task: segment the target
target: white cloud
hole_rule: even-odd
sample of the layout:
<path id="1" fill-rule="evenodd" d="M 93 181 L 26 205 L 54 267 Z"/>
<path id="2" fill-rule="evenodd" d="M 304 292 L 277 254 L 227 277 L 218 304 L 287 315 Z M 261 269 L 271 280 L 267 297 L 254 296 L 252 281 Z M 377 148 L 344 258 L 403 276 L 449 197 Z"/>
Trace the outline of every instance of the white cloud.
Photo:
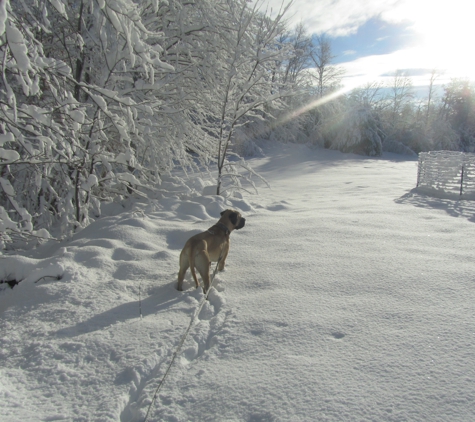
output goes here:
<path id="1" fill-rule="evenodd" d="M 356 32 L 356 30 L 370 18 L 377 16 L 398 4 L 398 0 L 294 0 L 293 4 L 290 9 L 288 15 L 291 25 L 303 22 L 310 32 L 319 33 L 326 33 L 331 36 L 342 36 L 349 35 Z M 279 0 L 267 0 L 261 4 L 268 5 L 273 9 L 274 15 L 279 9 L 282 2 Z"/>
<path id="2" fill-rule="evenodd" d="M 416 34 L 413 47 L 390 54 L 365 57 L 343 65 L 351 76 L 346 80 L 353 80 L 365 78 L 380 78 L 382 74 L 405 68 L 443 69 L 450 77 L 467 77 L 475 80 L 475 61 L 472 50 L 475 37 L 475 28 L 471 3 L 466 0 L 452 0 L 448 2 L 436 2 L 429 0 L 295 0 L 288 14 L 291 25 L 303 22 L 311 33 L 326 33 L 331 36 L 345 36 L 356 32 L 358 28 L 368 20 L 376 17 L 389 23 L 408 23 Z M 269 0 L 263 4 L 269 4 L 275 11 L 281 4 L 280 0 Z"/>
<path id="3" fill-rule="evenodd" d="M 343 83 L 347 89 L 355 88 L 361 86 L 374 82 L 382 82 L 386 85 L 391 85 L 394 73 L 398 70 L 405 70 L 410 69 L 419 71 L 408 75 L 411 79 L 414 86 L 424 86 L 428 85 L 432 70 L 436 69 L 440 74 L 437 80 L 437 84 L 446 84 L 451 78 L 456 76 L 451 69 L 435 66 L 430 66 L 421 53 L 421 49 L 417 47 L 412 49 L 400 50 L 391 54 L 373 55 L 360 58 L 356 60 L 347 62 L 340 65 L 346 72 Z"/>
<path id="4" fill-rule="evenodd" d="M 291 26 L 302 22 L 308 27 L 309 31 L 320 34 L 324 32 L 331 36 L 339 36 L 350 35 L 369 19 L 377 17 L 389 23 L 412 22 L 414 28 L 424 34 L 429 30 L 434 34 L 444 34 L 446 30 L 460 32 L 470 28 L 473 20 L 473 8 L 468 0 L 452 0 L 448 2 L 436 2 L 429 0 L 294 0 L 287 16 L 290 20 Z M 262 9 L 272 9 L 274 15 L 279 11 L 282 5 L 282 0 L 257 0 Z"/>

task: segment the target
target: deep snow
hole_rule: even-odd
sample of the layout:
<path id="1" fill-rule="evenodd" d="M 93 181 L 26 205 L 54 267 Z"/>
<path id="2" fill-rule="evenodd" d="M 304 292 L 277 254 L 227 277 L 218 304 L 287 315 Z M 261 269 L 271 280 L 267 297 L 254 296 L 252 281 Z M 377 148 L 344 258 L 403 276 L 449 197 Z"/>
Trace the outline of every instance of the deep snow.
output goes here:
<path id="1" fill-rule="evenodd" d="M 265 148 L 266 156 L 250 160 L 252 166 L 270 182 L 272 189 L 260 188 L 259 195 L 229 198 L 197 195 L 170 178 L 163 182 L 160 195 L 146 203 L 107 206 L 103 217 L 76 235 L 72 241 L 42 246 L 32 251 L 4 256 L 0 259 L 0 279 L 23 279 L 14 289 L 0 285 L 0 420 L 5 421 L 142 421 L 149 407 L 151 421 L 475 421 L 475 335 L 473 241 L 475 234 L 475 202 L 433 198 L 415 193 L 417 163 L 395 155 L 374 159 L 292 145 Z M 224 208 L 238 208 L 247 219 L 245 228 L 232 234 L 227 270 L 218 274 L 212 289 L 152 407 L 153 396 L 203 296 L 187 274 L 184 293 L 176 290 L 179 251 L 188 237 L 213 225 Z M 191 178 L 193 186 L 201 191 L 205 184 L 198 173 Z"/>

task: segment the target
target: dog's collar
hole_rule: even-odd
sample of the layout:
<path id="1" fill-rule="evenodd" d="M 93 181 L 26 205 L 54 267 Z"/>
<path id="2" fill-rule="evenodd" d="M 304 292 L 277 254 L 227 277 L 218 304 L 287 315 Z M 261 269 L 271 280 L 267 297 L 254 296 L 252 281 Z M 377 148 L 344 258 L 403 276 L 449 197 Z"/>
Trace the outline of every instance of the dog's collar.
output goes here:
<path id="1" fill-rule="evenodd" d="M 230 233 L 230 231 L 227 226 L 222 223 L 217 223 L 216 225 L 211 228 L 207 230 L 208 232 L 214 235 L 215 234 L 212 230 L 213 228 L 217 228 L 223 230 L 225 233 L 225 235 L 229 235 Z"/>

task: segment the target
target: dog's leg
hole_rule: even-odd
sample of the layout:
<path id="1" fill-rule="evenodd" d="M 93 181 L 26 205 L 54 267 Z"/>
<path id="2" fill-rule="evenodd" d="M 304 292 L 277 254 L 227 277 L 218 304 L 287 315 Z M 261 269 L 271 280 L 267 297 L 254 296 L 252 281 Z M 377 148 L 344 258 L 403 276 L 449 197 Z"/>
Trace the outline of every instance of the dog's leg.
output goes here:
<path id="1" fill-rule="evenodd" d="M 223 271 L 225 267 L 225 261 L 228 255 L 230 246 L 230 242 L 229 241 L 224 245 L 223 249 L 221 259 L 219 263 L 218 268 L 219 271 Z"/>
<path id="2" fill-rule="evenodd" d="M 207 250 L 203 250 L 195 256 L 195 267 L 197 268 L 200 275 L 203 281 L 204 286 L 203 288 L 203 292 L 206 293 L 210 286 L 210 268 L 211 262 Z"/>
<path id="3" fill-rule="evenodd" d="M 182 292 L 183 288 L 183 283 L 186 272 L 189 267 L 189 260 L 185 253 L 182 252 L 180 255 L 180 267 L 178 275 L 178 281 L 177 290 Z"/>

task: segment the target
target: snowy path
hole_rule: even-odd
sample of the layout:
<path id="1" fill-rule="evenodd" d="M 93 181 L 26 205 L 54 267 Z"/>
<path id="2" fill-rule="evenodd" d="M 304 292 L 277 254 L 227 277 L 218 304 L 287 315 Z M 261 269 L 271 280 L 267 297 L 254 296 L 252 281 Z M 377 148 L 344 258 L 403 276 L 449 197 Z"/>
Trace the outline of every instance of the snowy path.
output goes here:
<path id="1" fill-rule="evenodd" d="M 411 193 L 417 175 L 415 161 L 372 160 L 328 151 L 315 151 L 293 145 L 269 153 L 269 158 L 254 160 L 254 166 L 272 184 L 272 190 L 262 188 L 258 197 L 224 203 L 222 198 L 200 197 L 182 199 L 169 194 L 140 213 L 128 211 L 99 220 L 66 244 L 0 260 L 0 274 L 27 278 L 12 290 L 0 290 L 0 392 L 2 421 L 57 420 L 142 422 L 175 349 L 201 299 L 188 274 L 183 294 L 175 290 L 178 254 L 189 235 L 210 226 L 224 206 L 240 207 L 247 220 L 245 228 L 231 235 L 232 246 L 226 271 L 217 275 L 215 287 L 150 411 L 149 421 L 467 421 L 475 419 L 475 334 L 473 240 L 475 233 L 475 203 L 433 199 Z M 63 279 L 34 283 L 38 275 L 63 270 Z M 142 298 L 143 321 L 139 317 L 139 285 Z"/>

